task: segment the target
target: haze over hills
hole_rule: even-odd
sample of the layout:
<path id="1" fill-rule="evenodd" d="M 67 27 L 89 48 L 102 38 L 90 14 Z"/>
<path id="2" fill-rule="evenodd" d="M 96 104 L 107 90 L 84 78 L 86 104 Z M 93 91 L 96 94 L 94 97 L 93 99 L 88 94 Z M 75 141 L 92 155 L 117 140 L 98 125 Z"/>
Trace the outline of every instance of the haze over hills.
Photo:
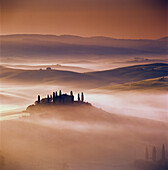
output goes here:
<path id="1" fill-rule="evenodd" d="M 110 70 L 100 71 L 94 72 L 80 73 L 69 71 L 63 71 L 51 69 L 45 70 L 29 70 L 15 69 L 4 67 L 0 67 L 1 72 L 0 73 L 0 78 L 1 82 L 11 82 L 24 84 L 25 83 L 32 83 L 43 84 L 43 83 L 56 85 L 67 85 L 76 87 L 87 88 L 95 88 L 112 84 L 120 84 L 124 83 L 140 81 L 142 80 L 160 77 L 168 75 L 168 64 L 160 63 L 154 63 L 156 64 L 138 65 L 128 67 L 124 67 Z"/>
<path id="2" fill-rule="evenodd" d="M 164 91 L 168 91 L 168 77 L 166 76 L 167 77 L 162 77 L 151 79 L 144 80 L 135 82 L 131 82 L 117 85 L 113 85 L 102 87 L 99 89 L 110 90 L 122 90 L 126 91 L 131 90 L 142 90 L 140 91 L 148 90 L 146 91 L 153 90 L 158 90 L 159 92 L 163 90 Z"/>
<path id="3" fill-rule="evenodd" d="M 39 114 L 32 113 L 30 117 L 21 118 L 17 120 L 5 121 L 1 123 L 2 131 L 1 130 L 2 142 L 1 149 L 3 152 L 6 164 L 5 163 L 5 168 L 10 169 L 17 169 L 24 170 L 28 169 L 37 170 L 55 169 L 64 169 L 58 165 L 64 162 L 68 165 L 70 169 L 77 170 L 94 170 L 92 169 L 101 170 L 103 169 L 108 170 L 112 169 L 119 170 L 126 168 L 130 170 L 138 170 L 132 166 L 135 156 L 134 151 L 138 155 L 140 155 L 140 158 L 144 159 L 143 150 L 146 145 L 155 145 L 160 146 L 164 140 L 166 142 L 168 137 L 166 132 L 168 125 L 166 121 L 156 121 L 148 119 L 112 114 L 92 106 L 84 107 L 73 107 L 69 106 L 65 107 L 57 107 L 53 108 L 52 106 L 39 110 Z M 31 156 L 33 152 L 35 156 Z"/>
<path id="4" fill-rule="evenodd" d="M 136 65 L 127 67 L 123 67 L 111 70 L 100 71 L 87 73 L 87 75 L 89 75 L 97 77 L 102 77 L 106 78 L 111 82 L 117 83 L 120 84 L 128 82 L 140 81 L 141 80 L 153 78 L 164 76 L 166 76 L 168 73 L 168 64 L 160 63 L 154 63 L 152 64 L 140 65 Z"/>
<path id="5" fill-rule="evenodd" d="M 57 36 L 55 35 L 47 35 L 29 34 L 25 35 L 19 34 L 21 35 L 0 35 L 1 47 L 1 57 L 20 57 L 24 58 L 29 57 L 38 57 L 42 58 L 45 57 L 49 57 L 60 58 L 60 56 L 66 56 L 66 58 L 80 57 L 80 55 L 90 56 L 98 56 L 123 55 L 140 55 L 144 54 L 148 55 L 152 54 L 156 55 L 157 54 L 164 55 L 168 53 L 167 47 L 168 41 L 167 37 L 155 40 L 145 40 L 116 39 L 105 37 L 83 37 L 68 35 Z"/>
<path id="6" fill-rule="evenodd" d="M 74 66 L 70 66 L 58 64 L 49 64 L 51 65 L 45 64 L 33 65 L 29 64 L 31 65 L 21 64 L 2 64 L 2 66 L 10 68 L 19 69 L 30 70 L 45 69 L 48 67 L 52 67 L 52 69 L 62 70 L 67 71 L 82 72 L 88 72 L 93 70 L 87 68 Z"/>
<path id="7" fill-rule="evenodd" d="M 0 58 L 0 170 L 129 170 L 168 170 L 168 95 L 168 37 L 166 15 L 167 0 L 38 0 L 0 0 L 0 6 L 2 13 L 0 11 Z"/>

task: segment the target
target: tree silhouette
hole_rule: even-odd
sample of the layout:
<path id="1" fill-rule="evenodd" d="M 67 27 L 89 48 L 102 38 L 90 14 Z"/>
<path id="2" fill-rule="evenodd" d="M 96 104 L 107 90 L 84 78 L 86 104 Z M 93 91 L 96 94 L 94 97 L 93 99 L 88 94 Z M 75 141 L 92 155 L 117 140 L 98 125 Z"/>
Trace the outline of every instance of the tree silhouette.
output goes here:
<path id="1" fill-rule="evenodd" d="M 163 143 L 162 148 L 162 161 L 165 161 L 166 158 L 165 153 L 165 145 Z"/>
<path id="2" fill-rule="evenodd" d="M 53 92 L 53 102 L 55 102 L 55 92 Z"/>
<path id="3" fill-rule="evenodd" d="M 82 103 L 84 100 L 84 95 L 82 91 L 81 97 Z"/>
<path id="4" fill-rule="evenodd" d="M 49 95 L 47 95 L 47 102 L 49 103 L 50 102 Z"/>
<path id="5" fill-rule="evenodd" d="M 73 96 L 73 92 L 71 91 L 70 90 L 70 95 Z"/>
<path id="6" fill-rule="evenodd" d="M 78 92 L 78 101 L 80 101 L 80 94 Z"/>
<path id="7" fill-rule="evenodd" d="M 38 95 L 38 103 L 40 103 L 40 95 Z"/>
<path id="8" fill-rule="evenodd" d="M 62 94 L 61 89 L 59 92 L 59 96 L 63 95 Z"/>
<path id="9" fill-rule="evenodd" d="M 156 160 L 156 147 L 154 145 L 152 152 L 152 161 L 155 162 Z"/>

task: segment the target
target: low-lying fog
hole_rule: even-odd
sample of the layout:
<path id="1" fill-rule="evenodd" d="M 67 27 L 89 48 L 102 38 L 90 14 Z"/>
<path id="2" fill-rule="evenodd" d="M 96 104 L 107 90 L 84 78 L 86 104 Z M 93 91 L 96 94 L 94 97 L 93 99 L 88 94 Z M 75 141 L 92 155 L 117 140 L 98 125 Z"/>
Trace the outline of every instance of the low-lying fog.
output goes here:
<path id="1" fill-rule="evenodd" d="M 161 159 L 161 147 L 164 142 L 167 149 L 167 144 L 168 138 L 167 131 L 168 127 L 166 113 L 166 102 L 167 98 L 166 94 L 151 94 L 129 93 L 120 93 L 116 92 L 109 94 L 104 92 L 86 91 L 85 96 L 85 100 L 90 102 L 97 107 L 104 109 L 92 111 L 86 110 L 75 112 L 69 109 L 65 112 L 73 116 L 69 120 L 65 120 L 48 116 L 44 118 L 40 117 L 17 119 L 20 117 L 19 110 L 23 110 L 37 98 L 37 94 L 41 94 L 42 97 L 49 93 L 58 89 L 63 89 L 63 92 L 68 92 L 69 89 L 52 86 L 17 86 L 6 84 L 1 85 L 2 88 L 1 93 L 2 97 L 1 104 L 2 108 L 1 113 L 1 135 L 0 149 L 5 161 L 5 170 L 91 170 L 137 170 L 134 166 L 133 161 L 137 159 L 144 159 L 144 150 L 147 145 L 151 154 L 152 146 L 156 145 L 157 149 L 157 158 Z M 153 119 L 155 120 L 147 120 L 134 117 L 126 117 L 121 115 L 127 115 Z M 114 113 L 110 119 L 103 110 Z M 90 115 L 90 120 L 86 119 L 78 114 L 83 114 Z M 52 110 L 48 110 L 48 114 L 52 113 L 57 114 Z M 74 91 L 76 100 L 78 90 Z M 102 121 L 100 119 L 102 113 Z M 64 114 L 65 117 L 69 115 Z M 161 120 L 163 121 L 154 121 L 156 120 Z M 24 113 L 24 115 L 29 113 Z"/>
<path id="2" fill-rule="evenodd" d="M 126 92 L 111 92 L 99 90 L 95 91 L 90 90 L 90 91 L 85 90 L 85 100 L 91 103 L 95 106 L 109 112 L 124 115 L 128 115 L 138 117 L 142 117 L 151 119 L 168 121 L 167 109 L 168 109 L 167 103 L 168 101 L 168 95 L 164 93 L 159 93 L 135 92 L 137 91 L 131 92 L 132 91 Z M 6 113 L 19 111 L 24 110 L 28 105 L 33 104 L 36 99 L 37 101 L 37 95 L 40 94 L 42 98 L 48 95 L 46 94 L 52 94 L 52 92 L 58 90 L 62 89 L 63 92 L 68 93 L 71 89 L 64 87 L 44 85 L 46 86 L 29 86 L 22 86 L 6 84 L 1 84 L 1 90 L 0 94 L 1 96 L 0 105 L 1 115 Z M 74 92 L 75 97 L 77 100 L 77 93 L 82 90 L 75 89 Z M 3 117 L 0 118 L 3 119 Z"/>
<path id="3" fill-rule="evenodd" d="M 167 143 L 168 139 L 167 131 L 168 127 L 167 103 L 168 101 L 168 95 L 165 93 L 140 92 L 136 91 L 122 92 L 113 91 L 109 92 L 105 90 L 84 90 L 85 100 L 89 102 L 94 106 L 101 109 L 90 111 L 77 111 L 77 113 L 72 110 L 67 110 L 68 114 L 73 115 L 71 119 L 64 120 L 63 118 L 53 118 L 49 117 L 41 118 L 37 117 L 33 118 L 29 118 L 29 112 L 22 113 L 21 111 L 25 110 L 27 106 L 33 104 L 39 94 L 44 97 L 48 94 L 52 94 L 52 92 L 61 89 L 63 93 L 69 93 L 72 89 L 77 101 L 77 94 L 83 90 L 74 88 L 46 85 L 23 85 L 9 84 L 0 83 L 0 129 L 0 156 L 3 155 L 5 162 L 5 170 L 92 170 L 136 170 L 132 162 L 137 159 L 144 159 L 144 150 L 147 145 L 151 156 L 152 146 L 156 145 L 157 149 L 157 159 L 161 158 L 161 147 L 163 142 L 168 149 Z M 107 111 L 112 116 L 108 121 Z M 89 120 L 79 114 L 84 114 Z M 49 113 L 54 111 L 47 111 Z"/>
<path id="4" fill-rule="evenodd" d="M 41 68 L 42 69 L 46 69 L 46 67 L 51 67 L 52 69 L 65 70 L 73 71 L 83 73 L 83 72 L 96 71 L 106 70 L 110 69 L 114 69 L 120 67 L 125 67 L 133 65 L 145 64 L 156 63 L 168 63 L 168 60 L 165 55 L 133 55 L 129 54 L 131 55 L 127 55 L 121 56 L 123 55 L 105 56 L 94 55 L 92 56 L 83 56 L 74 59 L 72 56 L 69 58 L 63 58 L 66 56 L 62 56 L 63 60 L 59 57 L 55 59 L 56 58 L 40 58 L 41 56 L 35 59 L 35 58 L 22 59 L 20 58 L 9 58 L 11 57 L 5 58 L 0 58 L 1 65 L 4 66 L 11 68 L 22 69 L 37 70 Z"/>
<path id="5" fill-rule="evenodd" d="M 167 109 L 168 95 L 164 92 L 139 92 L 135 91 L 123 92 L 100 90 L 87 90 L 75 89 L 68 87 L 51 86 L 47 76 L 44 77 L 46 85 L 40 84 L 43 79 L 39 79 L 39 74 L 35 75 L 33 71 L 25 78 L 24 72 L 19 72 L 20 77 L 16 75 L 17 71 L 11 72 L 12 69 L 5 69 L 1 67 L 3 71 L 1 74 L 0 91 L 0 170 L 4 164 L 5 170 L 137 170 L 133 165 L 134 160 L 144 159 L 144 151 L 146 146 L 148 146 L 150 160 L 153 145 L 155 145 L 157 150 L 157 160 L 161 159 L 161 147 L 164 142 L 166 150 L 166 156 L 168 157 L 168 120 Z M 8 36 L 0 36 L 3 42 L 0 59 L 1 65 L 6 67 L 19 69 L 32 70 L 46 69 L 47 66 L 53 69 L 73 71 L 81 73 L 93 71 L 113 69 L 121 67 L 141 64 L 160 63 L 168 63 L 166 56 L 167 52 L 167 37 L 156 40 L 121 40 L 98 37 L 85 38 L 73 36 L 56 36 L 34 35 L 10 35 Z M 37 95 L 41 95 L 41 98 L 55 91 L 60 89 L 65 93 L 69 93 L 72 89 L 76 99 L 79 92 L 83 91 L 85 96 L 85 100 L 97 107 L 74 108 L 61 107 L 61 109 L 56 108 L 48 109 L 45 115 L 29 116 L 30 113 L 22 112 L 29 105 L 33 104 L 37 99 Z M 69 80 L 73 79 L 69 73 L 69 77 L 54 77 L 53 85 L 65 80 L 64 84 L 74 86 L 78 82 L 87 88 L 97 88 L 103 86 L 99 81 L 104 82 L 99 76 L 95 77 L 94 82 L 92 82 L 92 75 L 87 75 L 87 80 L 82 77 L 75 76 L 75 81 L 71 84 Z M 128 78 L 137 76 L 137 71 L 131 76 L 125 72 Z M 23 85 L 9 84 L 9 81 L 17 83 L 26 83 Z M 159 77 L 166 74 L 161 73 L 159 68 Z M 143 68 L 141 74 L 146 75 Z M 111 73 L 107 79 L 111 81 Z M 41 76 L 45 71 L 39 71 Z M 152 74 L 156 74 L 155 70 L 152 70 Z M 93 86 L 98 82 L 100 86 Z M 122 73 L 119 78 L 123 78 Z M 55 75 L 59 72 L 54 71 Z M 136 81 L 142 80 L 138 78 Z M 109 85 L 109 81 L 105 86 Z"/>

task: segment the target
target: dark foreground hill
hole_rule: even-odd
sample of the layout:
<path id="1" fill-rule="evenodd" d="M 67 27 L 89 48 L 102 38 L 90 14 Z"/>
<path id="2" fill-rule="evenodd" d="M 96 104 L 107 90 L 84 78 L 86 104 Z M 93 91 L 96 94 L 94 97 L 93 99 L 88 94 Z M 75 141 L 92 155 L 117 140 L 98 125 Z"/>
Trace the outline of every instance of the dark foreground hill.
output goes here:
<path id="1" fill-rule="evenodd" d="M 122 123 L 124 126 L 124 124 L 128 124 L 130 123 L 132 125 L 141 126 L 142 122 L 146 124 L 147 124 L 152 121 L 151 120 L 140 118 L 126 116 L 114 114 L 112 114 L 103 110 L 93 106 L 89 103 L 85 103 L 87 104 L 82 104 L 56 105 L 32 105 L 28 106 L 25 112 L 28 113 L 26 112 L 30 113 L 30 117 L 34 118 L 51 119 L 53 118 L 56 119 L 67 121 L 73 121 L 90 122 L 99 123 L 97 122 L 108 123 L 115 123 L 113 124 Z M 153 121 L 153 123 L 159 124 L 163 122 L 161 122 Z M 166 121 L 165 123 L 162 124 L 164 125 L 166 125 Z"/>
<path id="2" fill-rule="evenodd" d="M 130 82 L 134 82 L 148 79 L 160 77 L 168 75 L 168 64 L 160 63 L 154 63 L 156 64 L 138 65 L 132 66 L 119 68 L 115 69 L 95 72 L 81 73 L 74 72 L 68 71 L 63 71 L 51 69 L 52 70 L 27 70 L 15 69 L 4 67 L 0 67 L 0 81 L 3 82 L 10 82 L 19 83 L 26 84 L 24 83 L 43 84 L 62 85 L 78 87 L 85 88 L 97 88 L 102 86 L 106 86 L 112 84 L 121 84 Z"/>
<path id="3" fill-rule="evenodd" d="M 115 115 L 115 118 L 109 113 L 97 108 L 93 106 L 89 103 L 85 103 L 87 104 L 78 104 L 52 105 L 48 104 L 50 105 L 45 104 L 45 105 L 40 104 L 38 105 L 32 105 L 28 106 L 25 112 L 28 112 L 32 118 L 45 118 L 43 119 L 51 118 L 49 119 L 53 118 L 68 121 L 73 121 L 92 122 L 108 122 L 112 120 L 113 118 L 113 121 L 118 122 L 120 117 L 120 116 Z"/>
<path id="4" fill-rule="evenodd" d="M 73 107 L 69 106 L 55 107 L 50 107 L 42 108 L 34 113 L 32 112 L 30 117 L 23 118 L 18 120 L 5 121 L 1 122 L 1 141 L 0 150 L 2 151 L 5 161 L 5 169 L 10 170 L 25 170 L 29 169 L 34 170 L 52 170 L 50 169 L 66 170 L 70 169 L 77 170 L 94 170 L 92 169 L 101 170 L 112 170 L 110 169 L 121 170 L 126 169 L 133 170 L 137 170 L 133 165 L 134 160 L 136 159 L 135 155 L 143 159 L 144 159 L 144 153 L 143 151 L 146 145 L 151 146 L 156 145 L 159 153 L 161 144 L 167 141 L 168 137 L 167 132 L 168 125 L 167 122 L 157 121 L 144 119 L 133 117 L 112 114 L 108 113 L 89 105 L 82 107 Z"/>

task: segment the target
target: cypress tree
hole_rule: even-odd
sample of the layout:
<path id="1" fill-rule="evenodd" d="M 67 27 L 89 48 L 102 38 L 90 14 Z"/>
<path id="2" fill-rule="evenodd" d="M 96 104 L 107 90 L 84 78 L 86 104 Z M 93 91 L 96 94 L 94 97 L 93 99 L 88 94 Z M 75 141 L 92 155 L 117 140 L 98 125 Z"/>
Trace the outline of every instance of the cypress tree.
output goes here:
<path id="1" fill-rule="evenodd" d="M 162 161 L 165 161 L 165 145 L 163 143 L 162 148 Z"/>
<path id="2" fill-rule="evenodd" d="M 156 147 L 154 145 L 152 152 L 152 161 L 155 162 L 156 160 Z"/>

